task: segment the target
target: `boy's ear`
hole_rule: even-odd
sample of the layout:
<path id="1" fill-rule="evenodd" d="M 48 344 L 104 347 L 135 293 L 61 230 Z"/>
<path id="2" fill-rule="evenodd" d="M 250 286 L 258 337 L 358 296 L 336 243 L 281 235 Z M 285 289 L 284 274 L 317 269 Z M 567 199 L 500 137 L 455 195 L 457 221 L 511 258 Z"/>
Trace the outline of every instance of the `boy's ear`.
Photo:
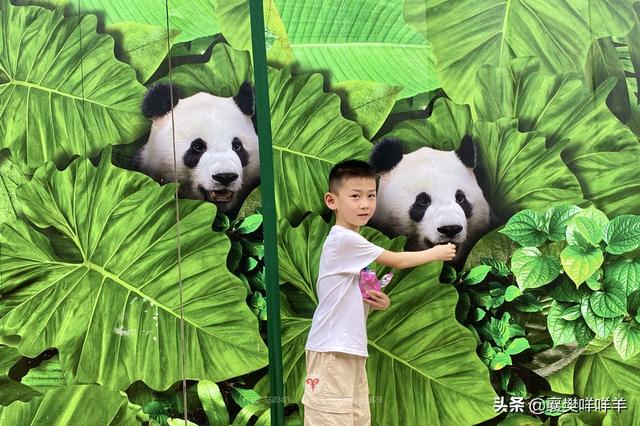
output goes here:
<path id="1" fill-rule="evenodd" d="M 324 194 L 324 200 L 326 205 L 330 210 L 334 211 L 336 208 L 335 202 L 336 200 L 336 195 L 330 192 L 328 192 Z"/>

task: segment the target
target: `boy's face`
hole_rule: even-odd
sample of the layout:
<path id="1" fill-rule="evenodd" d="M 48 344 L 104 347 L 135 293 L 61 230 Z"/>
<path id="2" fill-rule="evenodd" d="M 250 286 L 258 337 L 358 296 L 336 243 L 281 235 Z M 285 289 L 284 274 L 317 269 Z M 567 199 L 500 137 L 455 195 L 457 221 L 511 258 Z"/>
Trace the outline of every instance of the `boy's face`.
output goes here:
<path id="1" fill-rule="evenodd" d="M 376 207 L 376 182 L 374 178 L 358 177 L 350 177 L 342 180 L 334 192 L 329 192 L 325 194 L 325 202 L 328 207 L 336 213 L 336 224 L 358 232 L 359 227 L 366 225 L 373 215 Z"/>

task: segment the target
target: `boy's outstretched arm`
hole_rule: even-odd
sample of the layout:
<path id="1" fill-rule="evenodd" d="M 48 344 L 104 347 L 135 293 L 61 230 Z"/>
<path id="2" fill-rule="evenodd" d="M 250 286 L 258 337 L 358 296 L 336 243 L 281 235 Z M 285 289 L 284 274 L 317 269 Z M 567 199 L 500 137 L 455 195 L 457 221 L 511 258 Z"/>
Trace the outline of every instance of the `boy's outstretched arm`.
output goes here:
<path id="1" fill-rule="evenodd" d="M 375 260 L 378 263 L 396 269 L 403 269 L 413 267 L 437 260 L 446 261 L 450 261 L 454 259 L 456 252 L 455 244 L 449 243 L 442 245 L 437 245 L 427 250 L 406 252 L 394 252 L 386 250 Z"/>

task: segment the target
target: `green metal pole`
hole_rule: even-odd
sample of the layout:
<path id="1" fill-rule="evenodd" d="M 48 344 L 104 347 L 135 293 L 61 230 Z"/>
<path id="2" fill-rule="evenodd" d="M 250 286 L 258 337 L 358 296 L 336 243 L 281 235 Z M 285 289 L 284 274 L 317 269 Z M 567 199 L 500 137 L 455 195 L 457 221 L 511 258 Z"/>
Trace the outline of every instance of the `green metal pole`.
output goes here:
<path id="1" fill-rule="evenodd" d="M 267 323 L 270 393 L 271 425 L 280 426 L 284 424 L 283 386 L 282 378 L 281 333 L 279 294 L 279 285 L 275 207 L 275 189 L 273 165 L 272 139 L 270 121 L 268 78 L 264 32 L 265 31 L 262 0 L 250 0 L 250 13 L 256 104 L 256 110 L 260 160 L 264 242 L 265 250 L 265 268 L 267 295 Z"/>

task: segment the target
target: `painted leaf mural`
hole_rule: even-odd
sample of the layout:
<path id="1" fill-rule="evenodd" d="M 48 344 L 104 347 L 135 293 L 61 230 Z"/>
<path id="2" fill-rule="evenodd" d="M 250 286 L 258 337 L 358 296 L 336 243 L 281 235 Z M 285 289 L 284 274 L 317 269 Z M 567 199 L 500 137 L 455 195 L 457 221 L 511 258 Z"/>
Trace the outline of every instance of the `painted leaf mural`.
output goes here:
<path id="1" fill-rule="evenodd" d="M 578 0 L 493 0 L 483 1 L 467 0 L 446 2 L 427 0 L 404 0 L 404 15 L 408 24 L 432 42 L 443 89 L 455 102 L 464 103 L 472 101 L 474 82 L 477 70 L 484 64 L 505 65 L 513 58 L 535 56 L 539 58 L 545 70 L 553 73 L 583 70 L 592 41 L 598 38 L 613 35 L 623 36 L 632 26 L 633 9 L 630 2 L 623 0 L 598 0 L 586 2 Z"/>
<path id="2" fill-rule="evenodd" d="M 454 310 L 457 297 L 453 289 L 439 283 L 440 263 L 433 264 L 402 272 L 394 278 L 395 284 L 386 291 L 393 303 L 387 311 L 371 312 L 368 320 L 369 358 L 367 362 L 370 397 L 379 397 L 381 404 L 371 404 L 372 424 L 396 424 L 399 418 L 408 424 L 445 424 L 458 423 L 473 424 L 496 416 L 491 406 L 495 394 L 488 381 L 487 371 L 474 353 L 475 341 L 471 334 L 455 321 Z M 304 346 L 311 323 L 311 315 L 295 311 L 305 305 L 314 309 L 317 301 L 314 292 L 317 275 L 316 267 L 321 250 L 314 242 L 324 240 L 331 226 L 318 216 L 309 216 L 298 227 L 282 226 L 279 235 L 279 256 L 282 269 L 280 277 L 283 296 L 282 327 L 283 357 L 285 394 L 294 395 L 297 401 L 301 397 L 304 374 Z M 401 250 L 400 241 L 390 241 L 380 233 L 367 228 L 364 234 L 370 241 L 396 251 Z"/>
<path id="3" fill-rule="evenodd" d="M 324 72 L 332 83 L 348 80 L 368 80 L 403 87 L 400 98 L 408 97 L 437 88 L 439 84 L 431 45 L 424 37 L 405 23 L 402 14 L 402 1 L 352 0 L 348 2 L 333 0 L 318 2 L 311 0 L 276 0 L 299 70 L 305 72 Z"/>
<path id="4" fill-rule="evenodd" d="M 160 187 L 145 175 L 114 168 L 107 150 L 97 167 L 80 157 L 64 171 L 57 171 L 51 162 L 38 169 L 31 182 L 17 191 L 26 219 L 1 225 L 0 241 L 3 247 L 0 259 L 3 265 L 2 306 L 0 313 L 0 334 L 20 336 L 19 353 L 33 357 L 49 347 L 57 347 L 67 380 L 72 383 L 99 383 L 114 389 L 123 389 L 138 379 L 155 389 L 164 389 L 181 379 L 179 353 L 180 317 L 184 315 L 184 347 L 187 358 L 186 378 L 219 381 L 266 366 L 266 348 L 257 332 L 256 320 L 245 303 L 246 293 L 240 281 L 227 271 L 225 259 L 230 245 L 226 236 L 209 230 L 216 209 L 210 204 L 187 200 L 180 200 L 181 275 L 184 289 L 182 315 L 180 309 L 174 186 Z"/>
<path id="5" fill-rule="evenodd" d="M 41 397 L 35 398 L 28 402 L 17 402 L 8 407 L 0 407 L 0 424 L 13 425 L 42 424 L 52 424 L 52 422 L 62 421 L 66 424 L 89 424 L 99 426 L 106 425 L 138 426 L 141 422 L 135 417 L 138 413 L 135 408 L 130 407 L 126 396 L 119 393 L 97 385 L 82 385 L 76 386 L 61 387 L 50 392 Z M 100 404 L 89 404 L 88 401 L 100 401 Z"/>
<path id="6" fill-rule="evenodd" d="M 64 18 L 61 10 L 50 11 L 39 7 L 17 7 L 4 0 L 0 18 L 0 31 L 3 35 L 0 41 L 0 148 L 9 148 L 12 153 L 12 161 L 22 167 L 24 172 L 32 172 L 47 160 L 63 166 L 76 154 L 94 156 L 107 144 L 130 143 L 147 131 L 147 121 L 139 114 L 144 87 L 137 82 L 132 68 L 115 60 L 113 40 L 108 36 L 96 33 L 96 16 L 87 14 L 78 22 L 78 18 Z"/>

